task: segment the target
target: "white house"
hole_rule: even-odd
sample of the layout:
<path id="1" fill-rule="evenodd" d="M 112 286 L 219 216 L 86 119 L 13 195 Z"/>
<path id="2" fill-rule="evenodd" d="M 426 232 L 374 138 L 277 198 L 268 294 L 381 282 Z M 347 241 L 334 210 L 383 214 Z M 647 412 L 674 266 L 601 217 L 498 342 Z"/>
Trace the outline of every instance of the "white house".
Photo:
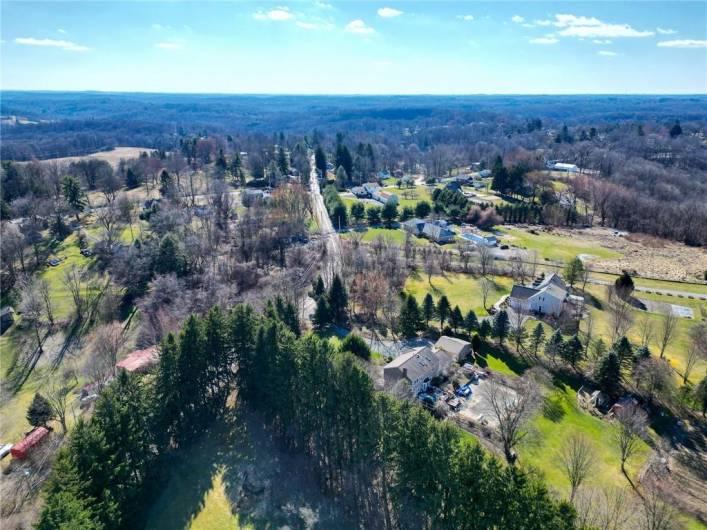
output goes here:
<path id="1" fill-rule="evenodd" d="M 389 204 L 387 203 L 397 204 L 399 200 L 397 195 L 389 192 L 383 191 L 380 189 L 378 189 L 372 193 L 372 198 L 377 201 L 384 205 Z"/>
<path id="2" fill-rule="evenodd" d="M 410 384 L 412 390 L 415 395 L 427 389 L 432 379 L 440 374 L 442 368 L 438 356 L 427 346 L 423 346 L 414 349 L 397 357 L 392 361 L 383 367 L 385 387 L 390 388 L 401 380 L 407 380 Z"/>
<path id="3" fill-rule="evenodd" d="M 461 235 L 461 237 L 470 241 L 480 246 L 494 247 L 499 243 L 496 237 L 492 235 L 484 235 L 472 232 L 466 232 Z"/>
<path id="4" fill-rule="evenodd" d="M 558 162 L 551 165 L 549 168 L 558 171 L 562 171 L 571 173 L 575 173 L 579 172 L 579 168 L 575 164 L 571 164 Z"/>
<path id="5" fill-rule="evenodd" d="M 519 285 L 514 285 L 508 298 L 508 302 L 511 308 L 517 311 L 522 311 L 528 313 L 534 313 L 558 316 L 562 311 L 564 303 L 568 299 L 569 291 L 567 287 L 562 280 L 557 274 L 553 273 L 535 286 L 531 287 Z"/>

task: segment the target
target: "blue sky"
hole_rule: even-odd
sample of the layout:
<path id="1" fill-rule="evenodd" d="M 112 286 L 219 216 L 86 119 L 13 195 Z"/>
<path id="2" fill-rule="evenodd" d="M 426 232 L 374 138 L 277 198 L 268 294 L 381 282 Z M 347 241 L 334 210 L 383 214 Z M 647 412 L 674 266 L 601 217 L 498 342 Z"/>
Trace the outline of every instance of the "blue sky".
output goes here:
<path id="1" fill-rule="evenodd" d="M 362 2 L 311 1 L 243 2 L 46 2 L 2 0 L 2 89 L 249 93 L 442 94 L 513 93 L 517 94 L 600 93 L 707 93 L 707 2 Z"/>

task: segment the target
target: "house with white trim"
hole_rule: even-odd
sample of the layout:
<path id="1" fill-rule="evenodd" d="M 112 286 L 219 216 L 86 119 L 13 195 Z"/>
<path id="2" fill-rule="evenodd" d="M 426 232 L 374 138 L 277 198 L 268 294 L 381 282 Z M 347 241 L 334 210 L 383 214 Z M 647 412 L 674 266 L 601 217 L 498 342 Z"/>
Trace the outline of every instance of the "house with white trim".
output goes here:
<path id="1" fill-rule="evenodd" d="M 508 302 L 510 307 L 515 310 L 527 313 L 534 313 L 548 315 L 559 316 L 562 311 L 564 304 L 569 299 L 569 290 L 557 273 L 552 273 L 536 285 L 531 287 L 520 285 L 514 285 L 508 298 Z"/>

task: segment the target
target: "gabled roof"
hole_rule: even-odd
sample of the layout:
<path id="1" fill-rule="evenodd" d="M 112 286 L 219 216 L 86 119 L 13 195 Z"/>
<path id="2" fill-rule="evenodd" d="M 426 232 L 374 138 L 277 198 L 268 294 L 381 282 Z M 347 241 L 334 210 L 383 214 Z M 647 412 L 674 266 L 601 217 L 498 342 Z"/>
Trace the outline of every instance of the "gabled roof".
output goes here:
<path id="1" fill-rule="evenodd" d="M 444 227 L 431 223 L 426 223 L 423 229 L 423 233 L 429 237 L 436 239 L 451 237 L 455 235 L 454 232 Z"/>
<path id="2" fill-rule="evenodd" d="M 435 344 L 435 349 L 440 349 L 453 354 L 457 356 L 463 351 L 466 346 L 470 346 L 469 342 L 454 337 L 446 336 L 441 336 Z"/>
<path id="3" fill-rule="evenodd" d="M 385 366 L 384 369 L 393 368 L 397 368 L 401 370 L 406 370 L 407 376 L 409 380 L 413 381 L 422 376 L 436 375 L 439 371 L 439 359 L 428 346 L 424 346 L 415 348 L 408 352 L 397 357 Z"/>
<path id="4" fill-rule="evenodd" d="M 529 298 L 539 292 L 539 290 L 534 288 L 527 287 L 519 285 L 514 285 L 509 296 L 513 298 L 524 300 Z"/>
<path id="5" fill-rule="evenodd" d="M 557 273 L 553 273 L 548 276 L 546 276 L 543 280 L 536 288 L 540 290 L 551 284 L 561 288 L 567 292 L 567 288 L 563 281 Z"/>

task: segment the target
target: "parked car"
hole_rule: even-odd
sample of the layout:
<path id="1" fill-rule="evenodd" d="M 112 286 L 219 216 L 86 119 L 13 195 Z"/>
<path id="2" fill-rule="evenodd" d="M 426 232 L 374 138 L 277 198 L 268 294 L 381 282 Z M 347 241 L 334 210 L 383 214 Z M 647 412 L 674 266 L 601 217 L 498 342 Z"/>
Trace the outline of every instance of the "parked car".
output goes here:
<path id="1" fill-rule="evenodd" d="M 503 250 L 508 250 L 509 248 L 510 247 L 506 244 L 504 244 L 500 246 L 500 249 Z"/>
<path id="2" fill-rule="evenodd" d="M 80 252 L 84 257 L 89 257 L 93 256 L 94 253 L 93 250 L 87 247 L 85 247 L 81 249 Z"/>
<path id="3" fill-rule="evenodd" d="M 429 406 L 433 406 L 435 404 L 436 400 L 435 396 L 430 394 L 425 393 L 421 393 L 418 395 L 418 399 L 424 404 Z"/>
<path id="4" fill-rule="evenodd" d="M 470 384 L 465 384 L 457 389 L 455 393 L 456 393 L 457 396 L 466 398 L 470 396 L 472 393 L 472 391 L 469 385 Z"/>
<path id="5" fill-rule="evenodd" d="M 59 265 L 61 262 L 61 260 L 55 257 L 51 257 L 46 260 L 47 265 L 54 267 Z"/>

